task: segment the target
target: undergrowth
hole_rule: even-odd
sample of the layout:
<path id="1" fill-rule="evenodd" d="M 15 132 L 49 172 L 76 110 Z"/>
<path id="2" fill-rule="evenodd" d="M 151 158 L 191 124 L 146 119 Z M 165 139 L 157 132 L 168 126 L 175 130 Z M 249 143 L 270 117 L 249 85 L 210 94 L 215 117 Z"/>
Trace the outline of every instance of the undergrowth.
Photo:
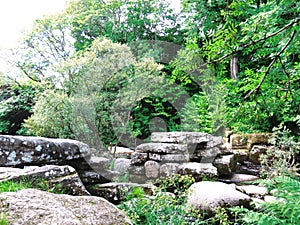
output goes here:
<path id="1" fill-rule="evenodd" d="M 236 207 L 229 209 L 236 217 L 240 224 L 257 225 L 296 225 L 300 224 L 300 183 L 298 178 L 294 178 L 286 176 L 280 176 L 270 179 L 262 180 L 262 184 L 269 188 L 269 190 L 272 190 L 271 193 L 276 199 L 273 201 L 256 204 L 253 210 L 251 210 L 241 207 Z"/>

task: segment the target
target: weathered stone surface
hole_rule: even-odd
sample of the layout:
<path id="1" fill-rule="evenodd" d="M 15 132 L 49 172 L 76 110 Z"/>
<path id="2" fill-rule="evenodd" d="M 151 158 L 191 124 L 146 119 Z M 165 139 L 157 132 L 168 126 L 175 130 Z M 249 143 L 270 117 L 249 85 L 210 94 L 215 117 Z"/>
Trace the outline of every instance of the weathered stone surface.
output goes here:
<path id="1" fill-rule="evenodd" d="M 197 143 L 208 142 L 211 135 L 205 133 L 195 132 L 153 132 L 151 135 L 151 140 L 152 142 L 171 143 Z"/>
<path id="2" fill-rule="evenodd" d="M 131 154 L 135 151 L 129 148 L 122 147 L 116 146 L 117 147 L 113 146 L 109 148 L 110 153 L 115 157 L 113 158 L 126 158 L 130 159 L 131 158 Z"/>
<path id="3" fill-rule="evenodd" d="M 87 187 L 87 188 L 90 192 L 92 195 L 102 197 L 113 203 L 118 203 L 123 200 L 125 200 L 126 196 L 130 192 L 134 190 L 134 188 L 138 187 L 143 189 L 146 194 L 152 194 L 154 186 L 146 184 L 128 183 L 108 183 L 106 184 L 99 184 L 88 186 Z"/>
<path id="4" fill-rule="evenodd" d="M 109 158 L 101 157 L 92 156 L 88 161 L 87 159 L 87 163 L 94 169 L 97 170 L 108 169 L 108 168 L 110 165 L 110 160 Z"/>
<path id="5" fill-rule="evenodd" d="M 259 178 L 258 176 L 246 174 L 236 174 L 238 173 L 234 174 L 233 175 L 230 179 L 226 180 L 225 179 L 223 180 L 224 182 L 233 183 L 240 183 L 252 181 L 258 180 Z"/>
<path id="6" fill-rule="evenodd" d="M 231 146 L 230 143 L 224 143 L 224 139 L 223 142 L 223 143 L 224 144 L 220 145 L 219 149 L 220 147 L 221 154 L 233 154 L 233 151 Z"/>
<path id="7" fill-rule="evenodd" d="M 69 161 L 68 164 L 69 165 L 73 167 L 77 170 L 90 170 L 101 171 L 105 169 L 108 169 L 110 165 L 110 161 L 111 161 L 109 158 L 93 156 L 90 156 L 92 157 L 82 160 L 84 159 L 80 159 Z"/>
<path id="8" fill-rule="evenodd" d="M 162 154 L 154 153 L 149 153 L 149 160 L 152 160 L 160 162 L 162 161 Z"/>
<path id="9" fill-rule="evenodd" d="M 1 193 L 0 196 L 1 208 L 0 210 L 5 214 L 9 224 L 20 224 L 24 225 L 41 224 L 59 224 L 78 225 L 82 224 L 89 225 L 100 224 L 104 225 L 119 224 L 131 224 L 130 220 L 126 218 L 125 214 L 112 204 L 102 198 L 91 196 L 81 196 L 59 195 L 32 189 L 26 189 L 17 192 Z"/>
<path id="10" fill-rule="evenodd" d="M 203 163 L 213 163 L 217 156 L 217 155 L 221 154 L 220 148 L 216 147 L 214 147 L 212 148 L 206 149 L 202 151 L 201 150 L 200 156 L 201 154 L 201 158 L 200 162 Z"/>
<path id="11" fill-rule="evenodd" d="M 243 185 L 241 186 L 236 186 L 236 189 L 252 197 L 258 198 L 262 198 L 264 196 L 268 194 L 268 189 L 265 187 L 254 185 Z"/>
<path id="12" fill-rule="evenodd" d="M 165 154 L 149 153 L 149 159 L 155 161 L 164 163 L 171 162 L 188 162 L 190 161 L 189 154 Z"/>
<path id="13" fill-rule="evenodd" d="M 162 165 L 161 164 L 160 171 L 160 176 L 163 177 L 168 177 L 172 175 L 173 174 L 179 173 L 178 172 L 180 164 L 176 163 L 166 163 Z"/>
<path id="14" fill-rule="evenodd" d="M 218 148 L 222 146 L 223 142 L 223 140 L 222 136 L 215 136 L 209 135 L 208 138 L 209 136 L 209 141 L 207 143 L 207 147 L 208 149 L 216 147 L 218 147 Z"/>
<path id="15" fill-rule="evenodd" d="M 233 153 L 235 156 L 237 162 L 241 162 L 246 161 L 248 160 L 249 150 L 245 149 L 235 149 L 234 148 Z"/>
<path id="16" fill-rule="evenodd" d="M 112 181 L 117 179 L 120 175 L 120 173 L 116 171 L 113 171 L 106 169 L 99 172 L 93 170 L 91 171 L 80 171 L 78 172 L 81 179 L 84 184 L 100 184 L 112 182 Z"/>
<path id="17" fill-rule="evenodd" d="M 70 194 L 75 195 L 90 195 L 84 186 L 75 169 L 69 166 L 63 166 L 47 165 L 42 167 L 34 166 L 30 166 L 23 169 L 14 168 L 0 167 L 0 181 L 13 180 L 17 181 L 22 179 L 31 180 L 35 180 L 38 178 L 48 180 L 50 187 L 54 186 L 56 184 L 60 184 L 62 188 Z"/>
<path id="18" fill-rule="evenodd" d="M 247 147 L 248 135 L 234 134 L 233 133 L 230 137 L 230 142 L 232 149 L 247 149 Z"/>
<path id="19" fill-rule="evenodd" d="M 163 143 L 145 143 L 136 147 L 136 152 L 151 153 L 158 153 L 171 154 L 182 153 L 186 152 L 187 154 L 187 145 L 181 144 Z"/>
<path id="20" fill-rule="evenodd" d="M 146 162 L 149 158 L 148 153 L 135 152 L 131 154 L 131 164 L 134 165 L 142 164 Z"/>
<path id="21" fill-rule="evenodd" d="M 191 175 L 196 179 L 194 180 L 198 181 L 202 180 L 203 177 L 215 178 L 218 176 L 218 172 L 216 167 L 215 167 L 210 163 L 203 163 L 189 162 L 191 163 L 186 163 L 180 164 L 179 168 L 178 173 L 184 175 Z"/>
<path id="22" fill-rule="evenodd" d="M 122 158 L 118 158 L 114 160 L 114 171 L 116 171 L 122 173 L 126 173 L 131 164 L 131 159 Z"/>
<path id="23" fill-rule="evenodd" d="M 250 197 L 249 196 L 238 191 L 231 186 L 220 182 L 214 182 L 204 181 L 202 182 L 195 183 L 189 188 L 188 193 L 187 204 L 194 207 L 199 210 L 209 213 L 213 213 L 217 207 L 229 207 L 242 205 L 244 206 L 248 206 L 250 201 Z"/>
<path id="24" fill-rule="evenodd" d="M 129 174 L 140 175 L 145 175 L 145 169 L 144 165 L 142 166 L 131 165 L 128 169 Z"/>
<path id="25" fill-rule="evenodd" d="M 267 195 L 265 196 L 264 197 L 264 201 L 269 203 L 278 201 L 278 198 L 274 197 L 276 196 Z"/>
<path id="26" fill-rule="evenodd" d="M 147 178 L 152 179 L 157 179 L 159 176 L 160 168 L 160 164 L 158 162 L 154 161 L 147 161 L 144 166 L 145 168 L 145 173 Z"/>
<path id="27" fill-rule="evenodd" d="M 221 156 L 214 161 L 213 165 L 218 169 L 218 173 L 221 175 L 229 175 L 236 170 L 236 166 L 237 162 L 236 163 L 235 156 L 233 155 L 225 155 Z"/>
<path id="28" fill-rule="evenodd" d="M 252 163 L 252 162 L 247 161 L 243 161 L 243 162 L 237 164 L 237 168 L 236 172 L 239 173 L 244 174 L 248 174 L 252 175 L 259 176 L 261 169 L 261 165 Z"/>
<path id="29" fill-rule="evenodd" d="M 145 184 L 148 179 L 147 178 L 145 175 L 146 174 L 141 175 L 129 174 L 128 179 L 130 182 L 135 183 L 141 184 Z"/>
<path id="30" fill-rule="evenodd" d="M 10 166 L 33 165 L 58 164 L 65 164 L 69 161 L 90 156 L 90 148 L 85 144 L 81 142 L 73 140 L 61 139 L 53 139 L 36 137 L 14 136 L 4 135 L 0 135 L 0 166 Z"/>
<path id="31" fill-rule="evenodd" d="M 252 150 L 250 149 L 254 146 L 252 145 L 264 145 L 268 144 L 268 141 L 271 136 L 270 134 L 264 133 L 256 133 L 252 134 L 234 134 L 230 136 L 230 143 L 233 149 L 245 149 Z"/>
<path id="32" fill-rule="evenodd" d="M 161 155 L 161 160 L 163 163 L 168 162 L 187 162 L 191 161 L 189 159 L 189 155 L 187 154 L 169 154 L 165 155 Z"/>
<path id="33" fill-rule="evenodd" d="M 261 155 L 266 153 L 266 152 L 268 148 L 267 146 L 254 145 L 249 153 L 249 161 L 254 162 L 252 163 L 260 164 L 261 160 Z"/>
<path id="34" fill-rule="evenodd" d="M 271 136 L 271 134 L 267 133 L 255 133 L 253 134 L 249 134 L 247 147 L 249 151 L 250 150 L 251 150 L 254 145 L 267 145 L 269 141 L 269 139 Z"/>

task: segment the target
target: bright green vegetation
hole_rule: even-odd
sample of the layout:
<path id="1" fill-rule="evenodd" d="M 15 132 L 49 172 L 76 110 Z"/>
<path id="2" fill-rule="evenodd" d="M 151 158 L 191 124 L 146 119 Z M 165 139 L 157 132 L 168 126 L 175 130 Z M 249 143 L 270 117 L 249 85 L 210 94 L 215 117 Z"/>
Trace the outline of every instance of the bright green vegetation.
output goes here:
<path id="1" fill-rule="evenodd" d="M 236 215 L 240 218 L 237 220 L 244 224 L 262 225 L 267 224 L 282 224 L 294 225 L 299 224 L 300 218 L 300 202 L 299 198 L 300 192 L 300 183 L 299 178 L 293 178 L 285 176 L 279 176 L 272 179 L 263 180 L 261 183 L 268 187 L 270 190 L 274 190 L 273 194 L 277 199 L 276 201 L 261 204 L 257 204 L 256 209 L 252 210 L 247 209 L 243 208 L 235 208 L 231 209 L 232 213 L 236 213 Z"/>
<path id="2" fill-rule="evenodd" d="M 22 178 L 21 180 L 15 181 L 11 180 L 0 182 L 0 193 L 7 192 L 15 192 L 24 189 L 33 188 L 58 194 L 62 194 L 67 193 L 59 184 L 55 185 L 50 185 L 48 180 L 38 179 L 31 180 L 26 178 Z M 6 218 L 5 208 L 0 214 L 0 225 L 5 225 L 9 224 L 9 223 Z"/>
<path id="3" fill-rule="evenodd" d="M 0 216 L 0 225 L 8 225 L 9 224 L 6 218 L 6 215 L 3 213 L 1 213 Z"/>
<path id="4" fill-rule="evenodd" d="M 119 207 L 125 211 L 134 224 L 171 224 L 187 224 L 226 225 L 244 224 L 247 225 L 263 225 L 267 224 L 282 225 L 288 224 L 293 225 L 299 224 L 300 216 L 300 182 L 295 163 L 291 164 L 292 159 L 299 153 L 300 149 L 297 149 L 292 137 L 289 136 L 287 131 L 279 131 L 274 132 L 274 139 L 272 141 L 274 145 L 273 151 L 267 153 L 262 163 L 264 169 L 261 174 L 266 178 L 254 182 L 254 184 L 259 184 L 268 188 L 269 192 L 275 199 L 274 201 L 261 203 L 257 203 L 253 202 L 251 208 L 238 207 L 226 208 L 218 208 L 214 216 L 210 216 L 199 211 L 194 210 L 186 205 L 187 190 L 195 181 L 192 177 L 186 176 L 174 175 L 168 178 L 159 180 L 155 183 L 158 188 L 152 196 L 145 195 L 141 189 L 137 189 L 128 195 L 128 199 L 122 203 Z M 284 143 L 286 152 L 281 150 Z"/>
<path id="5" fill-rule="evenodd" d="M 127 200 L 122 203 L 119 208 L 125 211 L 129 218 L 132 220 L 133 224 L 148 224 L 146 225 L 155 224 L 202 224 L 202 217 L 201 213 L 191 210 L 185 205 L 186 197 L 186 191 L 189 186 L 195 181 L 192 177 L 188 176 L 173 175 L 173 176 L 164 180 L 158 181 L 159 186 L 155 192 L 152 196 L 146 196 L 141 188 L 137 188 L 132 192 L 128 195 Z M 175 194 L 168 192 L 166 192 L 172 190 Z"/>
<path id="6" fill-rule="evenodd" d="M 205 0 L 181 0 L 182 11 L 175 13 L 164 0 L 71 0 L 65 12 L 36 20 L 31 30 L 26 33 L 19 47 L 12 50 L 9 62 L 20 71 L 16 74 L 3 74 L 0 70 L 0 134 L 16 134 L 79 139 L 102 151 L 104 146 L 121 144 L 133 147 L 138 143 L 137 139 L 147 139 L 152 131 L 196 131 L 220 134 L 226 129 L 241 133 L 262 132 L 272 132 L 279 128 L 272 143 L 275 149 L 269 150 L 263 160 L 263 177 L 278 178 L 278 193 L 286 193 L 285 202 L 264 205 L 253 210 L 236 209 L 237 219 L 247 218 L 246 224 L 293 224 L 298 214 L 297 187 L 299 180 L 289 176 L 297 172 L 296 156 L 299 152 L 300 94 L 300 2 L 296 0 L 231 0 L 227 1 Z M 128 213 L 138 223 L 146 223 L 152 220 L 162 224 L 171 219 L 174 224 L 188 223 L 183 215 L 195 215 L 183 206 L 184 198 L 174 199 L 164 193 L 164 188 L 156 193 L 156 198 L 148 198 L 139 192 L 128 202 L 133 206 Z M 228 224 L 232 221 L 231 214 L 221 208 L 216 216 L 198 223 Z M 165 53 L 174 48 L 180 49 L 176 57 L 164 60 Z M 163 202 L 168 202 L 168 215 L 161 211 Z M 289 190 L 286 184 L 291 184 L 295 190 Z M 130 206 L 124 203 L 123 207 L 128 211 Z M 269 213 L 267 217 L 261 213 Z"/>
<path id="7" fill-rule="evenodd" d="M 182 0 L 182 11 L 175 13 L 163 0 L 139 0 L 135 1 L 115 0 L 106 1 L 90 0 L 73 0 L 68 4 L 66 12 L 37 20 L 31 30 L 28 31 L 19 47 L 13 50 L 9 61 L 20 70 L 19 74 L 1 74 L 1 82 L 0 133 L 35 135 L 68 138 L 79 138 L 97 148 L 101 145 L 118 144 L 135 145 L 135 138 L 146 139 L 152 131 L 200 131 L 219 134 L 224 128 L 244 133 L 255 132 L 271 132 L 273 128 L 283 124 L 292 130 L 295 136 L 299 131 L 295 121 L 300 112 L 299 38 L 300 10 L 299 1 L 293 0 L 234 0 L 228 1 Z M 162 59 L 167 51 L 181 47 L 178 56 L 168 61 Z"/>
<path id="8" fill-rule="evenodd" d="M 210 217 L 202 212 L 194 210 L 185 205 L 186 199 L 186 191 L 193 181 L 190 177 L 181 177 L 176 175 L 172 178 L 161 182 L 165 185 L 160 185 L 152 196 L 146 196 L 141 189 L 137 188 L 133 192 L 129 194 L 127 200 L 122 203 L 119 208 L 125 211 L 134 224 L 184 224 L 227 225 L 242 224 L 247 225 L 282 224 L 297 225 L 300 218 L 300 183 L 299 178 L 294 178 L 287 176 L 279 176 L 271 179 L 261 180 L 260 183 L 268 188 L 277 199 L 272 202 L 253 204 L 252 208 L 248 209 L 241 207 L 235 207 L 226 209 L 222 208 L 217 208 L 215 215 Z M 170 194 L 170 190 L 175 190 L 175 195 Z M 177 189 L 173 189 L 174 183 Z M 181 185 L 179 185 L 178 180 L 180 180 Z"/>
<path id="9" fill-rule="evenodd" d="M 0 193 L 5 192 L 13 192 L 24 189 L 33 188 L 49 192 L 59 194 L 67 193 L 65 192 L 67 191 L 58 184 L 50 184 L 49 181 L 37 178 L 38 179 L 33 179 L 33 180 L 25 178 L 23 178 L 19 180 L 11 180 L 0 182 Z"/>

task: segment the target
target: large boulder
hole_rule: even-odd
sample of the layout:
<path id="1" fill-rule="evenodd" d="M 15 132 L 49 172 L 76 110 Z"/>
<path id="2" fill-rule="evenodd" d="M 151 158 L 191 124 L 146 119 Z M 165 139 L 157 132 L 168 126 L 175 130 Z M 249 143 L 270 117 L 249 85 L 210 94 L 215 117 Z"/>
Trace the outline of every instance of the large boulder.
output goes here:
<path id="1" fill-rule="evenodd" d="M 59 224 L 78 225 L 82 224 L 89 225 L 99 224 L 103 225 L 120 224 L 131 224 L 131 223 L 124 213 L 112 204 L 102 198 L 91 196 L 81 196 L 59 195 L 33 189 L 26 189 L 17 192 L 3 193 L 0 194 L 1 210 L 6 216 L 8 224 L 20 224 L 24 225 L 41 224 L 49 225 L 52 224 Z"/>
<path id="2" fill-rule="evenodd" d="M 216 182 L 204 181 L 202 182 L 195 183 L 189 188 L 188 193 L 187 204 L 195 208 L 195 209 L 203 211 L 210 214 L 215 212 L 218 207 L 227 207 L 238 206 L 242 205 L 246 207 L 249 206 L 250 200 L 251 200 L 249 196 L 238 191 L 232 186 L 221 182 Z"/>
<path id="3" fill-rule="evenodd" d="M 90 195 L 86 189 L 74 168 L 67 166 L 46 165 L 42 167 L 33 166 L 25 167 L 24 169 L 14 168 L 0 167 L 0 182 L 7 181 L 7 180 L 20 181 L 24 180 L 27 181 L 38 181 L 38 179 L 47 180 L 50 188 L 56 185 L 60 185 L 61 188 L 66 192 L 72 195 Z"/>
<path id="4" fill-rule="evenodd" d="M 36 137 L 14 136 L 0 135 L 0 166 L 15 166 L 34 165 L 57 164 L 68 164 L 68 161 L 70 161 L 90 156 L 90 150 L 89 146 L 81 142 L 73 140 L 61 139 L 55 139 Z"/>

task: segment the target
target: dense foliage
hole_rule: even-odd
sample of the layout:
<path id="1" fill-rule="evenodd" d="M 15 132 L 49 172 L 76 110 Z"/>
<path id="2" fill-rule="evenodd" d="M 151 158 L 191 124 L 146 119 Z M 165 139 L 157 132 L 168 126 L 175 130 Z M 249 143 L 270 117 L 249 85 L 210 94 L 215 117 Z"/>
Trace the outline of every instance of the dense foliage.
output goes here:
<path id="1" fill-rule="evenodd" d="M 279 176 L 272 179 L 266 180 L 261 183 L 266 186 L 270 189 L 273 194 L 272 195 L 277 199 L 270 202 L 258 203 L 253 210 L 246 209 L 241 207 L 233 208 L 231 210 L 236 217 L 236 222 L 243 224 L 255 225 L 274 224 L 281 224 L 294 225 L 299 224 L 299 220 L 300 204 L 299 200 L 300 182 L 298 178 L 293 178 L 285 176 Z"/>
<path id="2" fill-rule="evenodd" d="M 181 0 L 182 10 L 175 12 L 167 2 L 158 0 L 134 1 L 112 0 L 108 1 L 88 0 L 74 0 L 69 2 L 65 12 L 37 20 L 31 30 L 24 36 L 24 40 L 20 47 L 14 50 L 9 60 L 13 66 L 19 69 L 20 74 L 3 74 L 14 79 L 22 77 L 28 84 L 15 90 L 9 99 L 1 100 L 1 133 L 16 133 L 54 137 L 80 138 L 96 147 L 101 145 L 118 144 L 133 146 L 147 138 L 152 131 L 167 131 L 184 130 L 188 131 L 219 132 L 225 128 L 241 132 L 271 132 L 273 128 L 282 125 L 295 130 L 294 135 L 300 132 L 294 120 L 300 112 L 299 37 L 299 2 L 295 0 L 243 1 L 234 0 L 228 1 Z M 24 112 L 28 113 L 20 121 L 11 116 L 18 112 Z M 36 94 L 36 87 L 43 87 L 41 95 Z M 2 81 L 3 93 L 9 90 Z M 21 126 L 25 117 L 32 116 Z"/>
<path id="3" fill-rule="evenodd" d="M 21 131 L 21 125 L 24 121 L 26 119 L 32 114 L 31 110 L 34 104 L 34 100 L 37 95 L 42 91 L 42 88 L 28 83 L 21 84 L 19 83 L 17 84 L 8 84 L 0 86 L 0 99 L 1 103 L 0 108 L 0 133 L 5 134 L 7 133 L 12 134 L 16 134 Z"/>
<path id="4" fill-rule="evenodd" d="M 271 131 L 273 127 L 287 121 L 291 121 L 300 112 L 299 97 L 299 26 L 300 22 L 299 13 L 299 2 L 294 0 L 266 1 L 221 1 L 189 0 L 183 2 L 185 11 L 190 13 L 186 21 L 188 30 L 187 47 L 187 64 L 192 59 L 191 55 L 200 56 L 205 60 L 204 64 L 214 71 L 218 79 L 220 87 L 223 91 L 224 101 L 223 114 L 226 127 L 242 132 L 261 131 Z M 189 69 L 193 72 L 202 65 Z"/>

